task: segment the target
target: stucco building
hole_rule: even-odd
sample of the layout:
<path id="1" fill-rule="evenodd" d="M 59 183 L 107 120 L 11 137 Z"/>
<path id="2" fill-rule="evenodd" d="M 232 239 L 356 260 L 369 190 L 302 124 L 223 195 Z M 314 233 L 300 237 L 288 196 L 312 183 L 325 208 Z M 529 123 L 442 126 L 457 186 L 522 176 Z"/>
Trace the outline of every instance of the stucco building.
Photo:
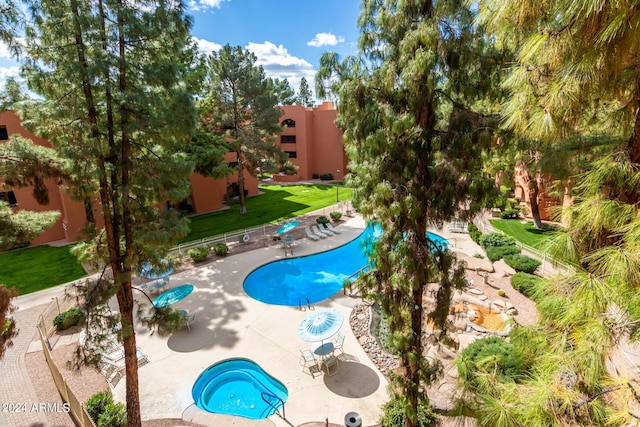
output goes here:
<path id="1" fill-rule="evenodd" d="M 48 205 L 39 205 L 32 195 L 32 187 L 16 188 L 10 188 L 0 185 L 0 200 L 5 200 L 16 210 L 44 211 L 53 210 L 61 212 L 61 217 L 55 224 L 44 232 L 31 243 L 35 245 L 60 240 L 72 242 L 76 240 L 78 235 L 86 221 L 85 209 L 83 203 L 76 201 L 63 190 L 57 179 L 48 179 L 45 183 L 49 191 L 49 197 L 50 201 Z M 209 212 L 221 209 L 225 200 L 232 196 L 237 182 L 237 174 L 221 179 L 215 180 L 194 173 L 190 177 L 192 192 L 189 197 L 178 204 L 177 208 L 187 214 L 197 214 Z M 29 132 L 22 125 L 20 119 L 14 111 L 0 112 L 0 144 L 7 141 L 11 135 L 18 134 L 30 139 L 36 144 L 47 147 L 52 147 L 50 142 Z M 249 196 L 258 194 L 258 183 L 255 177 L 245 174 L 245 188 Z M 94 215 L 98 226 L 102 226 L 97 200 L 93 207 Z M 227 153 L 225 160 L 230 163 L 235 161 L 235 153 Z M 0 177 L 0 184 L 4 182 Z"/>
<path id="2" fill-rule="evenodd" d="M 276 142 L 288 155 L 292 163 L 299 167 L 297 175 L 292 177 L 282 176 L 274 176 L 275 181 L 291 181 L 317 179 L 320 175 L 331 174 L 334 179 L 343 179 L 348 161 L 344 148 L 342 138 L 342 131 L 338 129 L 334 122 L 337 116 L 337 111 L 332 102 L 323 102 L 320 106 L 313 108 L 299 105 L 279 107 L 285 112 L 280 119 L 282 124 L 287 126 Z"/>

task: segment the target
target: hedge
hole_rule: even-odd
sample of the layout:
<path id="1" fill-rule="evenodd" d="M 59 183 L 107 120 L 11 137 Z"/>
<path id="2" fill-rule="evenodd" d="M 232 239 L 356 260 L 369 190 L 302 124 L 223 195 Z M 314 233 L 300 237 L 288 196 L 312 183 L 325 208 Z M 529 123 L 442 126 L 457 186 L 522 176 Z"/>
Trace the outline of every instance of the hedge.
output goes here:
<path id="1" fill-rule="evenodd" d="M 508 255 L 519 254 L 521 250 L 515 245 L 507 245 L 505 246 L 490 246 L 485 249 L 488 258 L 493 262 L 497 261 L 503 258 Z"/>
<path id="2" fill-rule="evenodd" d="M 534 296 L 534 290 L 536 286 L 546 282 L 546 279 L 540 277 L 535 275 L 523 272 L 518 272 L 511 277 L 510 282 L 512 286 L 515 290 L 528 297 L 531 298 Z"/>
<path id="3" fill-rule="evenodd" d="M 505 262 L 517 272 L 523 272 L 533 274 L 534 272 L 541 264 L 538 260 L 522 255 L 512 254 L 514 255 L 508 255 L 503 258 Z"/>
<path id="4" fill-rule="evenodd" d="M 202 246 L 195 248 L 191 249 L 187 252 L 189 256 L 194 262 L 198 262 L 202 261 L 206 259 L 210 252 L 210 247 L 205 245 L 206 246 Z"/>
<path id="5" fill-rule="evenodd" d="M 84 313 L 80 309 L 76 308 L 72 308 L 64 312 L 58 314 L 53 320 L 53 324 L 59 332 L 60 331 L 65 330 L 74 326 L 78 325 L 84 321 Z"/>
<path id="6" fill-rule="evenodd" d="M 219 256 L 224 256 L 228 253 L 229 249 L 227 245 L 224 243 L 219 243 L 214 245 L 213 249 L 215 254 Z"/>
<path id="7" fill-rule="evenodd" d="M 516 382 L 525 376 L 526 370 L 524 355 L 513 345 L 507 342 L 503 338 L 497 337 L 490 337 L 475 341 L 463 350 L 456 361 L 460 377 L 468 383 L 479 386 L 477 373 L 495 373 L 496 379 L 501 382 Z"/>
<path id="8" fill-rule="evenodd" d="M 479 240 L 480 245 L 485 248 L 493 246 L 500 246 L 515 245 L 515 239 L 502 233 L 497 232 L 493 232 L 481 236 Z"/>

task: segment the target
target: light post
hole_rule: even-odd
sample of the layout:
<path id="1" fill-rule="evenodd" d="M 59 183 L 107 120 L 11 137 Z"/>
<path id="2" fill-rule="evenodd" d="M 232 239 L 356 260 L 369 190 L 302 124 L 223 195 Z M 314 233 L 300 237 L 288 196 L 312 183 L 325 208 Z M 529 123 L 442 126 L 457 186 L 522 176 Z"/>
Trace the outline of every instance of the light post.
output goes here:
<path id="1" fill-rule="evenodd" d="M 340 182 L 336 182 L 336 203 L 340 202 L 339 201 L 339 183 Z M 339 179 L 340 170 L 336 170 L 336 180 L 338 181 Z"/>

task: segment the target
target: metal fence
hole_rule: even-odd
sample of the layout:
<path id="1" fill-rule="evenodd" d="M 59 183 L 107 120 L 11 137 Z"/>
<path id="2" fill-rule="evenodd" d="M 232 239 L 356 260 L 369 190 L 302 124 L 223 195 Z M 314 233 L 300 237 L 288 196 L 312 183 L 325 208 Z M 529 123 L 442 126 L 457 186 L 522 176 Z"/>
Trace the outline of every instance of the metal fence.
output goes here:
<path id="1" fill-rule="evenodd" d="M 69 405 L 69 412 L 79 427 L 95 427 L 95 424 L 87 412 L 84 406 L 72 392 L 54 361 L 50 352 L 50 345 L 48 329 L 46 325 L 51 324 L 56 313 L 60 313 L 62 308 L 60 301 L 74 301 L 71 299 L 56 297 L 47 308 L 39 320 L 37 327 L 44 355 L 55 384 L 64 402 Z M 49 318 L 51 322 L 47 322 Z"/>

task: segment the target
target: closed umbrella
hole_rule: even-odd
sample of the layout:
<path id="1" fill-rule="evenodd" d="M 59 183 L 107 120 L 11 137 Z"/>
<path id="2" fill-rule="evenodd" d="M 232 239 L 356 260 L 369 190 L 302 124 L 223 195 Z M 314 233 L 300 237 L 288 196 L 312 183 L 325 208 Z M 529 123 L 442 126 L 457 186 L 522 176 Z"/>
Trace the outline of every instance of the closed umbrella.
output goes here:
<path id="1" fill-rule="evenodd" d="M 303 340 L 311 342 L 323 341 L 336 334 L 340 329 L 343 323 L 343 315 L 337 309 L 324 309 L 326 310 L 317 311 L 303 319 L 299 326 L 299 335 Z"/>

